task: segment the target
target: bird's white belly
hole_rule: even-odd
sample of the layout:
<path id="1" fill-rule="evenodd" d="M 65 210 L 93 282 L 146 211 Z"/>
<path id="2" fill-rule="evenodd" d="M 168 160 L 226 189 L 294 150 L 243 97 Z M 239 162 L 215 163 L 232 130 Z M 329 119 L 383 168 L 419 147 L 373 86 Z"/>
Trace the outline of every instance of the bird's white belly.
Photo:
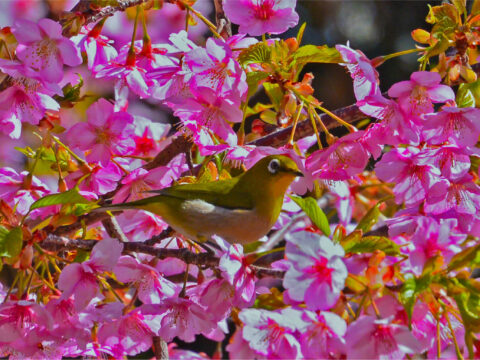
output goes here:
<path id="1" fill-rule="evenodd" d="M 197 199 L 185 201 L 182 205 L 182 211 L 185 215 L 188 223 L 188 229 L 175 229 L 188 237 L 199 238 L 199 237 L 210 238 L 214 234 L 219 236 L 231 243 L 248 243 L 257 240 L 266 234 L 270 229 L 272 224 L 257 213 L 257 209 L 248 210 L 242 209 L 230 209 L 217 206 L 202 200 Z"/>

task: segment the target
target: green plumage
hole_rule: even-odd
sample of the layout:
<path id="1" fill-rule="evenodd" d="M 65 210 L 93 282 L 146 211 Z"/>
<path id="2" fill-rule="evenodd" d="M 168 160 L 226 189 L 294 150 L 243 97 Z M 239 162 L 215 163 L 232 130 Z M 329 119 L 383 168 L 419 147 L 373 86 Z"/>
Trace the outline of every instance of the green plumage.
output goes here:
<path id="1" fill-rule="evenodd" d="M 199 241 L 203 241 L 215 234 L 230 242 L 248 243 L 257 240 L 268 232 L 277 219 L 281 209 L 285 192 L 292 181 L 295 177 L 301 175 L 296 164 L 289 157 L 278 155 L 265 157 L 243 174 L 235 178 L 207 183 L 183 184 L 155 191 L 158 195 L 122 204 L 115 204 L 100 208 L 101 211 L 111 210 L 142 209 L 159 215 L 178 232 L 189 238 Z"/>

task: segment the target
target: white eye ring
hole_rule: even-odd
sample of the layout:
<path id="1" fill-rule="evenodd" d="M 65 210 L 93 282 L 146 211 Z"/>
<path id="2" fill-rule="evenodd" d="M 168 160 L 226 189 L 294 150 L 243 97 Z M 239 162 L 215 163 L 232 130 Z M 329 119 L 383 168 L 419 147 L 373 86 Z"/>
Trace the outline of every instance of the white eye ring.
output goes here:
<path id="1" fill-rule="evenodd" d="M 268 165 L 268 171 L 272 174 L 277 174 L 280 168 L 280 164 L 279 160 L 275 159 L 272 159 Z"/>

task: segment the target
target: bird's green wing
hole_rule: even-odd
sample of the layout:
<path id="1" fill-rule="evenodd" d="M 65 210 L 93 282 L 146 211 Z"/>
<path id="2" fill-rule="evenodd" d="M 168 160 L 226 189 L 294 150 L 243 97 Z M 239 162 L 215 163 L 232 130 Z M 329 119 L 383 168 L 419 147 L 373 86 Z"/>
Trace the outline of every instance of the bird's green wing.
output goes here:
<path id="1" fill-rule="evenodd" d="M 183 200 L 194 200 L 199 199 L 218 206 L 230 209 L 243 209 L 250 210 L 255 206 L 251 194 L 235 189 L 235 185 L 239 182 L 237 177 L 232 179 L 217 181 L 206 183 L 184 184 L 178 185 L 163 189 L 149 192 L 157 193 L 162 196 L 166 196 Z"/>

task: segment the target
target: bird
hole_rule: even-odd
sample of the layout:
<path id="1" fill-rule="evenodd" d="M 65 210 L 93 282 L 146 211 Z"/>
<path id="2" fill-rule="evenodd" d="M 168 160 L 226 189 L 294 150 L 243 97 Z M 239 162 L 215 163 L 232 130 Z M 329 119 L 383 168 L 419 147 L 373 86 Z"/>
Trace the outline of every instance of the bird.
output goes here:
<path id="1" fill-rule="evenodd" d="M 281 211 L 284 196 L 289 186 L 297 176 L 303 176 L 297 165 L 290 157 L 283 155 L 270 155 L 261 159 L 241 175 L 229 179 L 203 183 L 193 183 L 176 185 L 159 190 L 149 191 L 158 195 L 130 202 L 107 205 L 96 209 L 96 211 L 113 211 L 133 209 L 145 210 L 158 215 L 178 233 L 191 240 L 201 243 L 211 240 L 214 234 L 232 244 L 237 243 L 245 245 L 256 241 L 268 233 L 276 221 Z"/>

